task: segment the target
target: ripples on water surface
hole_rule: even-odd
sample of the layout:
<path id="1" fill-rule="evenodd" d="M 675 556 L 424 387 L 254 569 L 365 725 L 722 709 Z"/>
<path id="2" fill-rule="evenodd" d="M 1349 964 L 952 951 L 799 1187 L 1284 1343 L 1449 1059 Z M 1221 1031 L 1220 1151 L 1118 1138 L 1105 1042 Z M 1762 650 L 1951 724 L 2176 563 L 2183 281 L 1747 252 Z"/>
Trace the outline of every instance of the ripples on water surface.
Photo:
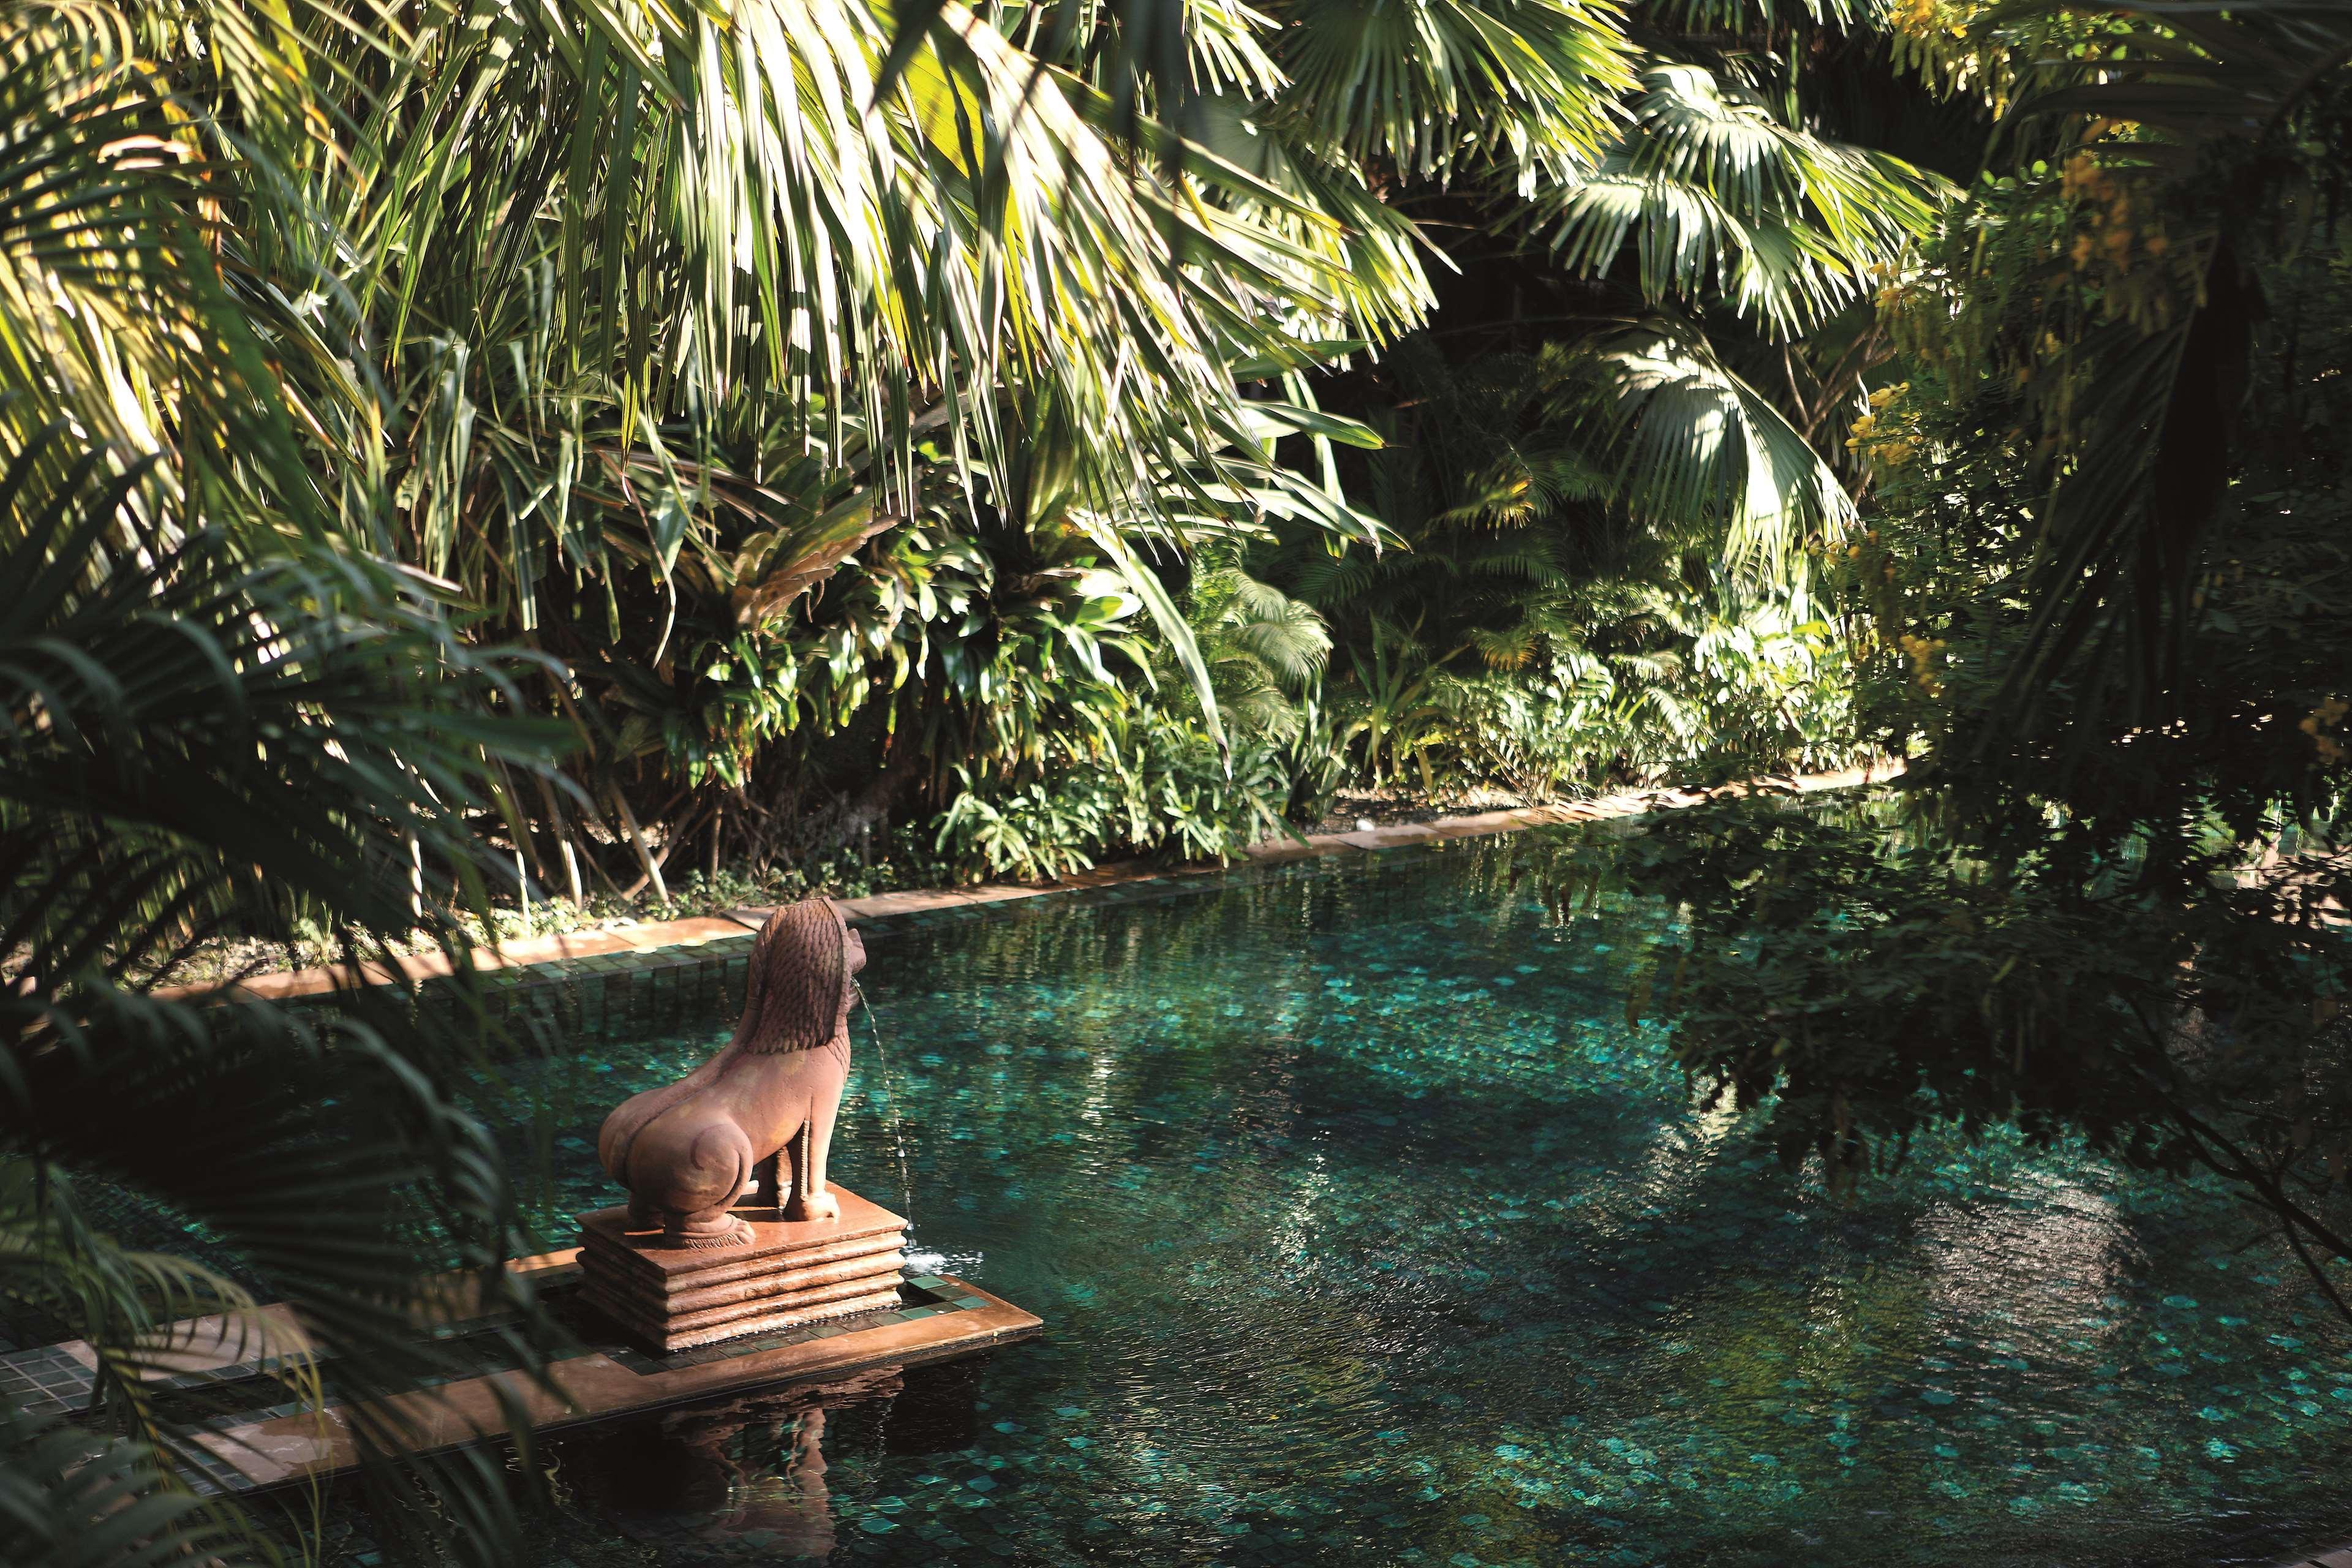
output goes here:
<path id="1" fill-rule="evenodd" d="M 1528 880 L 1559 848 L 1526 836 L 1391 854 L 1337 875 L 1323 865 L 1222 889 L 1091 907 L 1063 899 L 878 934 L 865 979 L 890 1057 L 887 1089 L 865 1021 L 835 1173 L 880 1202 L 902 1201 L 891 1119 L 901 1128 L 918 1245 L 1048 1321 L 1047 1337 L 978 1362 L 738 1402 L 559 1441 L 562 1552 L 578 1562 L 1018 1562 L 1846 1564 L 2120 1564 L 2260 1561 L 2352 1526 L 2352 1347 L 2287 1267 L 2218 1194 L 2134 1177 L 2072 1153 L 1930 1148 L 1846 1204 L 1759 1157 L 1738 1123 L 1695 1112 L 1653 1028 L 1626 1024 L 1624 974 L 1664 915 L 1626 899 L 1565 924 L 1544 911 Z M 727 1033 L 720 1021 L 690 1038 L 612 1046 L 516 1077 L 556 1155 L 542 1221 L 609 1201 L 592 1149 L 603 1109 L 703 1058 Z"/>

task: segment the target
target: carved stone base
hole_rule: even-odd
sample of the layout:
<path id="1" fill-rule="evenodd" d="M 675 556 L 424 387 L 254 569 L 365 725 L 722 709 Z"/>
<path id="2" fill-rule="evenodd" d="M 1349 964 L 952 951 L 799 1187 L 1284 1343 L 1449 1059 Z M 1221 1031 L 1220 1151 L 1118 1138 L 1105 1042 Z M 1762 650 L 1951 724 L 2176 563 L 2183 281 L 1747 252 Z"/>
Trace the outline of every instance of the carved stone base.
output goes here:
<path id="1" fill-rule="evenodd" d="M 833 1185 L 842 1213 L 831 1221 L 782 1221 L 738 1209 L 751 1232 L 749 1241 L 726 1247 L 666 1247 L 659 1229 L 630 1230 L 625 1206 L 581 1215 L 583 1297 L 647 1352 L 662 1353 L 898 1304 L 905 1221 L 845 1190 Z"/>

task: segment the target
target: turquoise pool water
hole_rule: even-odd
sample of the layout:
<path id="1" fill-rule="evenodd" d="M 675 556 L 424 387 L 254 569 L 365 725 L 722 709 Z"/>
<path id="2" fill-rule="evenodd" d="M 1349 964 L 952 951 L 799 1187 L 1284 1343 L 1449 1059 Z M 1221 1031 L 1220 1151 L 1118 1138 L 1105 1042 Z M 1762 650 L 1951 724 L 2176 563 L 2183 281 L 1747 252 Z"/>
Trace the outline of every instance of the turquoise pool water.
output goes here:
<path id="1" fill-rule="evenodd" d="M 1664 913 L 1628 898 L 1562 922 L 1536 896 L 1559 845 L 1529 835 L 1308 867 L 1177 896 L 1038 902 L 980 918 L 922 919 L 877 931 L 865 980 L 888 1065 L 864 1019 L 836 1174 L 911 1216 L 922 1249 L 1048 1320 L 1047 1337 L 973 1363 L 673 1414 L 555 1443 L 564 1507 L 549 1551 L 574 1562 L 1161 1563 L 2156 1564 L 2262 1561 L 2352 1530 L 2352 1344 L 2262 1236 L 2216 1193 L 2131 1176 L 2078 1153 L 1933 1147 L 1849 1204 L 1758 1153 L 1739 1122 L 1695 1111 L 1652 1028 L 1626 1024 L 1623 977 Z M 551 1236 L 568 1212 L 609 1202 L 592 1149 L 604 1107 L 697 1061 L 727 1033 L 718 1019 L 691 1037 L 614 1045 L 517 1071 L 516 1150 L 552 1152 L 534 1201 Z"/>

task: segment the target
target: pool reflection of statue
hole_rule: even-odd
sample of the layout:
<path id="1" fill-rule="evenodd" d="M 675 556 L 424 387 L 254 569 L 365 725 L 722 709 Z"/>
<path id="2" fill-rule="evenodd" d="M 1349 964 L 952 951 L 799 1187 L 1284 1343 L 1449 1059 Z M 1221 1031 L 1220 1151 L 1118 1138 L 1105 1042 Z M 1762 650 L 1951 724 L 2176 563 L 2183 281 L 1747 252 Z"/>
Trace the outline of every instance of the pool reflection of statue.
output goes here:
<path id="1" fill-rule="evenodd" d="M 677 1082 L 635 1096 L 611 1113 L 600 1131 L 597 1152 L 606 1171 L 630 1192 L 629 1218 L 633 1230 L 660 1226 L 665 1247 L 716 1247 L 750 1240 L 750 1227 L 730 1213 L 765 1163 L 772 1163 L 782 1187 L 774 1198 L 783 1220 L 829 1220 L 839 1216 L 838 1202 L 826 1186 L 827 1158 L 850 1060 L 848 1018 L 856 995 L 854 977 L 866 963 L 863 942 L 831 900 L 819 896 L 777 910 L 761 931 L 750 959 L 743 1016 L 729 1044 L 708 1062 Z M 789 1162 L 774 1159 L 789 1147 Z"/>
<path id="2" fill-rule="evenodd" d="M 594 1455 L 581 1454 L 583 1477 L 596 1491 L 593 1506 L 613 1509 L 624 1529 L 640 1531 L 659 1521 L 667 1531 L 682 1528 L 713 1543 L 738 1538 L 757 1545 L 762 1561 L 826 1557 L 837 1545 L 824 1446 L 829 1410 L 892 1402 L 902 1389 L 899 1369 L 885 1366 L 837 1383 L 797 1387 L 666 1415 L 634 1432 L 606 1438 Z"/>

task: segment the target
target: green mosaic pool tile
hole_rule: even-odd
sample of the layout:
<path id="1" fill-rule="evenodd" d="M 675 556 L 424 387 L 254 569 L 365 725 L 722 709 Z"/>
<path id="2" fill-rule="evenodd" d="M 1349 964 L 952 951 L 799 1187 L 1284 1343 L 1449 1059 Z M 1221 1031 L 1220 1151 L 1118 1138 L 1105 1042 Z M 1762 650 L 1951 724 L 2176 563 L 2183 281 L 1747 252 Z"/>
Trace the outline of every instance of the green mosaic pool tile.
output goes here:
<path id="1" fill-rule="evenodd" d="M 264 1369 L 258 1362 L 247 1361 L 220 1367 L 170 1375 L 153 1380 L 153 1385 L 160 1390 L 176 1392 L 194 1390 L 259 1376 Z M 290 1366 L 296 1363 L 290 1360 L 281 1364 Z"/>
<path id="2" fill-rule="evenodd" d="M 95 1389 L 95 1373 L 57 1347 L 46 1346 L 0 1355 L 0 1403 L 31 1415 L 53 1415 L 86 1408 Z"/>
<path id="3" fill-rule="evenodd" d="M 162 1444 L 172 1457 L 182 1479 L 201 1495 L 215 1495 L 250 1490 L 255 1484 L 228 1458 L 184 1434 L 164 1433 Z"/>

